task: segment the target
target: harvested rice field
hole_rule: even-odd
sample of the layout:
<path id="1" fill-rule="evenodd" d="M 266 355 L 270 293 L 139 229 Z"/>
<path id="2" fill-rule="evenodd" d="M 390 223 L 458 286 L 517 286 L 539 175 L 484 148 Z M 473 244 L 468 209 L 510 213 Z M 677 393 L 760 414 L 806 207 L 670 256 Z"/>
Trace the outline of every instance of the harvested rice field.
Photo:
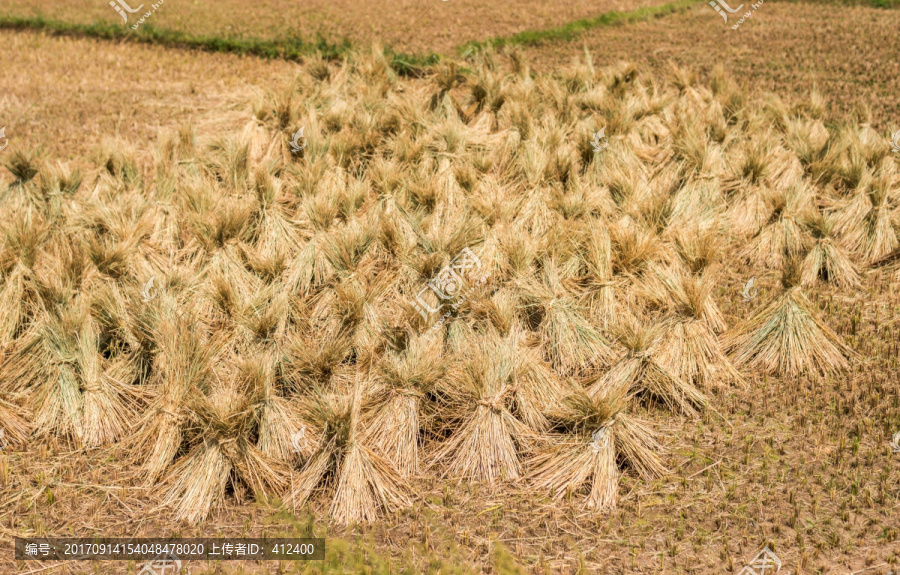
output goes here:
<path id="1" fill-rule="evenodd" d="M 742 88 L 760 97 L 771 93 L 789 101 L 804 100 L 814 88 L 821 93 L 833 121 L 867 123 L 880 130 L 895 132 L 900 116 L 900 48 L 896 33 L 900 26 L 900 11 L 879 9 L 871 6 L 838 6 L 833 4 L 791 3 L 764 4 L 737 30 L 730 29 L 721 19 L 709 18 L 709 7 L 701 6 L 662 18 L 636 23 L 632 26 L 609 27 L 588 31 L 576 40 L 524 49 L 524 56 L 537 71 L 547 73 L 570 62 L 573 54 L 587 47 L 599 65 L 611 65 L 621 61 L 647 66 L 658 74 L 669 74 L 671 61 L 701 76 L 710 74 L 717 65 L 723 65 Z"/>
<path id="2" fill-rule="evenodd" d="M 795 4 L 767 4 L 734 32 L 706 5 L 654 18 L 587 27 L 574 39 L 547 32 L 539 40 L 491 41 L 525 28 L 549 30 L 608 8 L 574 4 L 561 13 L 537 2 L 534 10 L 516 7 L 494 33 L 452 23 L 452 44 L 430 35 L 417 53 L 441 52 L 431 61 L 380 49 L 402 23 L 371 32 L 381 43 L 289 60 L 96 38 L 82 31 L 2 30 L 8 84 L 0 110 L 0 295 L 0 573 L 148 573 L 146 561 L 16 559 L 13 537 L 324 537 L 323 560 L 184 560 L 180 573 L 599 573 L 886 574 L 900 570 L 900 149 L 891 30 L 895 9 L 830 5 L 831 15 L 816 24 L 836 38 L 815 38 Z M 261 35 L 270 24 L 248 5 L 242 34 Z M 770 46 L 774 58 L 751 53 L 754 45 Z M 867 58 L 841 61 L 849 46 Z M 336 30 L 358 28 L 326 15 Z"/>
<path id="3" fill-rule="evenodd" d="M 98 42 L 89 39 L 2 30 L 0 40 L 10 49 L 0 52 L 0 65 L 9 84 L 0 108 L 12 150 L 18 138 L 56 158 L 75 160 L 93 155 L 105 139 L 130 143 L 139 158 L 149 159 L 152 151 L 148 143 L 156 140 L 161 130 L 174 129 L 188 121 L 199 131 L 208 132 L 239 127 L 245 121 L 253 99 L 262 95 L 262 85 L 277 89 L 290 85 L 297 64 L 278 60 L 267 60 L 193 51 L 165 50 L 142 44 Z"/>
<path id="4" fill-rule="evenodd" d="M 373 3 L 356 0 L 316 0 L 304 2 L 223 0 L 215 3 L 188 3 L 170 0 L 151 15 L 152 25 L 199 36 L 214 35 L 235 38 L 263 38 L 268 39 L 299 38 L 312 43 L 320 41 L 340 46 L 345 40 L 366 45 L 373 42 L 391 46 L 398 51 L 412 53 L 444 53 L 465 42 L 512 35 L 525 31 L 560 27 L 574 21 L 592 18 L 611 11 L 625 12 L 666 4 L 668 0 L 577 0 L 561 3 L 552 3 L 541 0 L 504 1 L 487 3 L 474 0 L 451 0 L 423 2 L 400 0 Z M 90 0 L 6 0 L 5 15 L 21 18 L 43 18 L 78 24 L 101 22 L 120 25 L 123 19 L 105 2 Z M 143 3 L 135 1 L 129 5 L 135 8 Z"/>

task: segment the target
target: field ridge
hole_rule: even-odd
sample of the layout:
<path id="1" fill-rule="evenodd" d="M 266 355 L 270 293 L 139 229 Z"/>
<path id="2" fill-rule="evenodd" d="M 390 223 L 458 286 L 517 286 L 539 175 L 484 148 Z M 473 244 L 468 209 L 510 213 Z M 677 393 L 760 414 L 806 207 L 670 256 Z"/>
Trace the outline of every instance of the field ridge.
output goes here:
<path id="1" fill-rule="evenodd" d="M 283 38 L 272 40 L 257 38 L 229 38 L 221 36 L 196 35 L 168 28 L 157 27 L 150 24 L 142 25 L 140 33 L 134 33 L 119 25 L 102 22 L 95 22 L 87 24 L 73 23 L 42 17 L 22 17 L 2 15 L 0 19 L 0 29 L 44 31 L 55 35 L 92 38 L 107 40 L 125 40 L 169 47 L 197 49 L 213 52 L 233 53 L 291 60 L 297 60 L 304 56 L 318 53 L 329 59 L 336 59 L 345 54 L 352 46 L 346 38 L 337 44 L 320 37 L 314 42 L 306 41 L 301 38 Z"/>
<path id="2" fill-rule="evenodd" d="M 464 54 L 469 51 L 501 46 L 520 45 L 534 45 L 553 40 L 571 40 L 586 31 L 596 28 L 661 17 L 685 10 L 691 6 L 696 4 L 696 0 L 677 0 L 661 5 L 643 7 L 627 12 L 613 11 L 605 12 L 596 17 L 577 20 L 558 27 L 528 30 L 509 36 L 492 38 L 484 41 L 472 41 L 465 43 L 458 48 L 459 52 Z"/>
<path id="3" fill-rule="evenodd" d="M 214 35 L 198 35 L 148 24 L 142 27 L 140 33 L 134 33 L 119 25 L 104 22 L 72 23 L 42 16 L 24 17 L 0 14 L 0 29 L 45 31 L 51 34 L 109 40 L 124 40 L 180 48 L 197 49 L 214 52 L 234 53 L 290 60 L 297 60 L 304 56 L 318 53 L 328 59 L 337 59 L 346 54 L 354 45 L 346 38 L 336 43 L 321 37 L 313 42 L 297 37 L 270 39 L 256 38 L 231 38 Z M 535 45 L 546 41 L 569 40 L 590 29 L 669 15 L 689 8 L 697 0 L 677 0 L 662 5 L 637 8 L 631 11 L 608 11 L 591 18 L 583 18 L 556 27 L 526 30 L 512 35 L 466 42 L 456 47 L 456 53 L 479 51 L 489 47 L 520 45 Z M 422 66 L 437 62 L 436 54 L 404 54 L 395 57 L 402 71 L 406 65 Z"/>

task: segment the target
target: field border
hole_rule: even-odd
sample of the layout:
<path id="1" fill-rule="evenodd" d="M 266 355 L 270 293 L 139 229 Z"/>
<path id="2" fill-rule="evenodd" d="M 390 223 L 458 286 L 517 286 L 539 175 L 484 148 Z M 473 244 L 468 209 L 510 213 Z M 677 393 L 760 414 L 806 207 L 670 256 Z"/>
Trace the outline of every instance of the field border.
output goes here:
<path id="1" fill-rule="evenodd" d="M 104 22 L 96 22 L 85 24 L 68 22 L 42 17 L 19 17 L 0 14 L 0 29 L 43 31 L 52 35 L 136 42 L 178 48 L 250 55 L 273 59 L 298 60 L 304 56 L 319 54 L 328 59 L 338 59 L 350 51 L 353 45 L 346 39 L 339 43 L 330 42 L 321 37 L 315 42 L 309 42 L 299 38 L 286 38 L 269 40 L 252 37 L 246 39 L 217 36 L 195 35 L 172 29 L 156 27 L 149 23 L 142 26 L 140 32 L 132 32 L 120 25 Z"/>
<path id="2" fill-rule="evenodd" d="M 341 59 L 357 46 L 346 37 L 335 43 L 320 36 L 314 42 L 295 37 L 264 39 L 256 37 L 242 38 L 231 38 L 215 35 L 196 35 L 169 28 L 161 28 L 148 23 L 136 33 L 109 22 L 73 23 L 41 16 L 25 17 L 2 14 L 0 18 L 0 29 L 42 31 L 53 35 L 136 42 L 167 47 L 256 56 L 264 58 L 298 61 L 304 57 L 317 54 L 329 60 Z M 580 19 L 556 27 L 526 30 L 510 35 L 466 42 L 450 50 L 451 54 L 466 55 L 487 49 L 508 46 L 531 46 L 554 41 L 571 41 L 589 30 L 663 17 L 685 11 L 695 5 L 706 4 L 695 0 L 676 0 L 660 5 L 641 7 L 631 11 L 610 11 L 591 18 Z M 393 68 L 400 74 L 418 76 L 427 68 L 440 60 L 442 55 L 432 52 L 428 54 L 413 54 L 396 52 L 389 46 L 384 50 L 391 58 Z M 900 8 L 900 0 L 824 0 L 823 4 L 837 4 L 843 6 L 865 6 L 884 9 Z"/>
<path id="3" fill-rule="evenodd" d="M 612 11 L 603 13 L 596 17 L 577 20 L 558 27 L 523 31 L 510 36 L 492 38 L 487 40 L 467 42 L 456 48 L 457 52 L 461 54 L 504 46 L 522 45 L 527 46 L 536 45 L 550 41 L 568 41 L 576 38 L 583 33 L 592 29 L 601 28 L 623 23 L 628 23 L 662 17 L 672 14 L 685 11 L 692 6 L 701 4 L 694 0 L 677 0 L 660 5 L 643 7 L 627 12 Z"/>
<path id="4" fill-rule="evenodd" d="M 133 33 L 118 25 L 105 22 L 71 23 L 42 16 L 30 17 L 19 17 L 0 14 L 0 29 L 43 31 L 55 35 L 138 42 L 163 46 L 291 60 L 298 60 L 305 56 L 316 54 L 328 59 L 339 59 L 355 47 L 352 42 L 345 38 L 337 44 L 320 37 L 314 42 L 305 41 L 301 38 L 262 39 L 253 37 L 245 39 L 195 35 L 168 28 L 160 28 L 147 23 L 139 33 Z M 590 29 L 660 17 L 685 10 L 696 4 L 697 0 L 676 0 L 662 5 L 645 7 L 625 12 L 615 11 L 605 12 L 592 18 L 580 19 L 557 27 L 527 30 L 509 36 L 470 41 L 451 49 L 451 53 L 462 54 L 491 47 L 538 44 L 547 41 L 570 40 Z M 399 72 L 416 75 L 425 67 L 438 61 L 441 56 L 435 53 L 425 54 L 397 53 L 387 49 Z"/>

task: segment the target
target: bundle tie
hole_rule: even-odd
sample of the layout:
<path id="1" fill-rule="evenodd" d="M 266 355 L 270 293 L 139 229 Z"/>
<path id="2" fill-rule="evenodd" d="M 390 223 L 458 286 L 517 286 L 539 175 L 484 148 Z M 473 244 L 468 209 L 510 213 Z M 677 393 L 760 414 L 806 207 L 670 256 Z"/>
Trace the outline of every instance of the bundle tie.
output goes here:
<path id="1" fill-rule="evenodd" d="M 591 449 L 598 452 L 605 448 L 608 445 L 609 439 L 608 431 L 611 423 L 601 427 L 594 431 L 590 445 Z"/>
<path id="2" fill-rule="evenodd" d="M 498 412 L 502 410 L 500 404 L 505 395 L 510 389 L 510 385 L 507 385 L 499 392 L 489 399 L 481 399 L 475 402 L 477 405 L 489 407 L 492 410 Z"/>
<path id="3" fill-rule="evenodd" d="M 97 383 L 93 381 L 84 380 L 82 383 L 82 392 L 91 393 L 99 393 L 101 390 L 101 386 Z"/>

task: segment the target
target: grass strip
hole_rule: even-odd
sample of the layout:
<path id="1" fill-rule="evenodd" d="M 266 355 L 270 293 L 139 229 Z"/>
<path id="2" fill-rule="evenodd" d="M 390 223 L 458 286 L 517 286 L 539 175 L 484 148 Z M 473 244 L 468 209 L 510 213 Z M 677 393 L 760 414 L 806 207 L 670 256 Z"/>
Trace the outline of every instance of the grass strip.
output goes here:
<path id="1" fill-rule="evenodd" d="M 287 38 L 270 40 L 255 38 L 229 38 L 218 36 L 195 35 L 172 29 L 156 27 L 151 24 L 144 24 L 137 33 L 121 26 L 104 22 L 97 22 L 85 24 L 67 22 L 43 17 L 21 17 L 2 15 L 0 19 L 0 29 L 22 29 L 37 30 L 57 35 L 97 38 L 111 40 L 123 40 L 172 47 L 183 47 L 208 51 L 252 55 L 267 58 L 280 58 L 290 60 L 298 60 L 303 56 L 318 53 L 327 58 L 336 59 L 347 53 L 351 43 L 347 40 L 336 44 L 321 38 L 312 43 L 299 38 Z"/>
<path id="2" fill-rule="evenodd" d="M 180 31 L 146 24 L 137 32 L 133 32 L 119 25 L 103 22 L 97 22 L 85 24 L 68 22 L 42 17 L 20 17 L 0 15 L 0 29 L 41 31 L 53 35 L 127 41 L 173 47 L 204 50 L 203 51 L 243 54 L 273 59 L 277 58 L 296 61 L 305 56 L 317 53 L 327 59 L 339 59 L 348 53 L 352 46 L 348 39 L 336 45 L 320 37 L 316 42 L 306 42 L 298 38 L 268 40 L 255 38 L 246 39 L 191 35 Z M 391 60 L 391 67 L 402 76 L 422 76 L 440 57 L 433 53 L 426 56 L 415 54 L 397 53 L 387 49 L 387 53 Z"/>
<path id="3" fill-rule="evenodd" d="M 480 51 L 489 48 L 503 46 L 526 45 L 535 45 L 550 41 L 565 41 L 573 39 L 582 33 L 591 29 L 654 18 L 685 10 L 693 5 L 697 5 L 696 0 L 678 0 L 661 5 L 645 7 L 626 12 L 611 11 L 592 18 L 581 19 L 555 28 L 523 31 L 510 36 L 494 38 L 482 41 L 470 41 L 458 47 L 457 51 L 462 54 Z"/>
<path id="4" fill-rule="evenodd" d="M 336 44 L 320 37 L 313 43 L 299 38 L 264 39 L 254 38 L 231 38 L 188 34 L 177 30 L 156 27 L 149 23 L 141 27 L 140 31 L 134 32 L 113 23 L 99 22 L 84 24 L 46 18 L 42 16 L 21 17 L 0 14 L 0 29 L 30 29 L 60 35 L 131 41 L 171 47 L 183 47 L 214 52 L 233 53 L 291 60 L 299 60 L 304 56 L 317 53 L 327 59 L 339 59 L 353 48 L 348 38 Z M 522 31 L 510 36 L 467 42 L 457 47 L 456 51 L 461 54 L 476 52 L 492 47 L 520 45 L 535 45 L 550 41 L 568 41 L 591 29 L 656 18 L 683 11 L 695 4 L 697 0 L 677 0 L 661 5 L 644 7 L 628 12 L 611 11 L 592 18 L 581 19 L 555 28 Z M 400 75 L 417 76 L 440 59 L 437 54 L 421 55 L 396 53 L 388 50 L 392 60 L 392 66 Z M 900 8 L 900 0 L 836 0 L 839 5 L 869 5 L 882 8 Z"/>
<path id="5" fill-rule="evenodd" d="M 73 23 L 42 17 L 21 17 L 2 15 L 0 19 L 0 29 L 27 29 L 44 31 L 52 34 L 107 39 L 117 39 L 175 47 L 185 47 L 216 52 L 225 52 L 294 60 L 317 52 L 326 58 L 339 58 L 352 48 L 348 39 L 336 45 L 320 37 L 316 42 L 306 42 L 298 38 L 272 39 L 248 38 L 244 39 L 194 35 L 148 24 L 135 33 L 116 24 L 101 22 L 85 24 Z M 534 45 L 545 41 L 570 40 L 588 29 L 662 16 L 683 10 L 696 3 L 696 0 L 677 0 L 660 6 L 645 7 L 629 12 L 610 11 L 593 18 L 578 20 L 557 28 L 524 31 L 511 36 L 468 42 L 456 48 L 460 54 L 505 45 Z M 391 54 L 395 70 L 405 75 L 418 75 L 422 69 L 437 61 L 438 55 Z"/>
<path id="6" fill-rule="evenodd" d="M 317 53 L 327 59 L 339 59 L 348 53 L 352 46 L 348 39 L 338 44 L 331 43 L 321 37 L 315 42 L 306 42 L 298 38 L 268 40 L 255 38 L 246 39 L 191 35 L 177 30 L 157 27 L 147 23 L 137 32 L 133 32 L 119 25 L 103 22 L 97 22 L 85 24 L 73 23 L 42 17 L 20 17 L 1 15 L 0 20 L 0 29 L 27 30 L 41 31 L 54 35 L 128 41 L 164 46 L 203 50 L 213 52 L 233 53 L 275 59 L 299 60 L 304 56 Z M 386 53 L 390 58 L 392 67 L 399 75 L 418 77 L 424 75 L 429 67 L 440 60 L 439 55 L 432 53 L 428 55 L 397 53 L 387 49 Z"/>

